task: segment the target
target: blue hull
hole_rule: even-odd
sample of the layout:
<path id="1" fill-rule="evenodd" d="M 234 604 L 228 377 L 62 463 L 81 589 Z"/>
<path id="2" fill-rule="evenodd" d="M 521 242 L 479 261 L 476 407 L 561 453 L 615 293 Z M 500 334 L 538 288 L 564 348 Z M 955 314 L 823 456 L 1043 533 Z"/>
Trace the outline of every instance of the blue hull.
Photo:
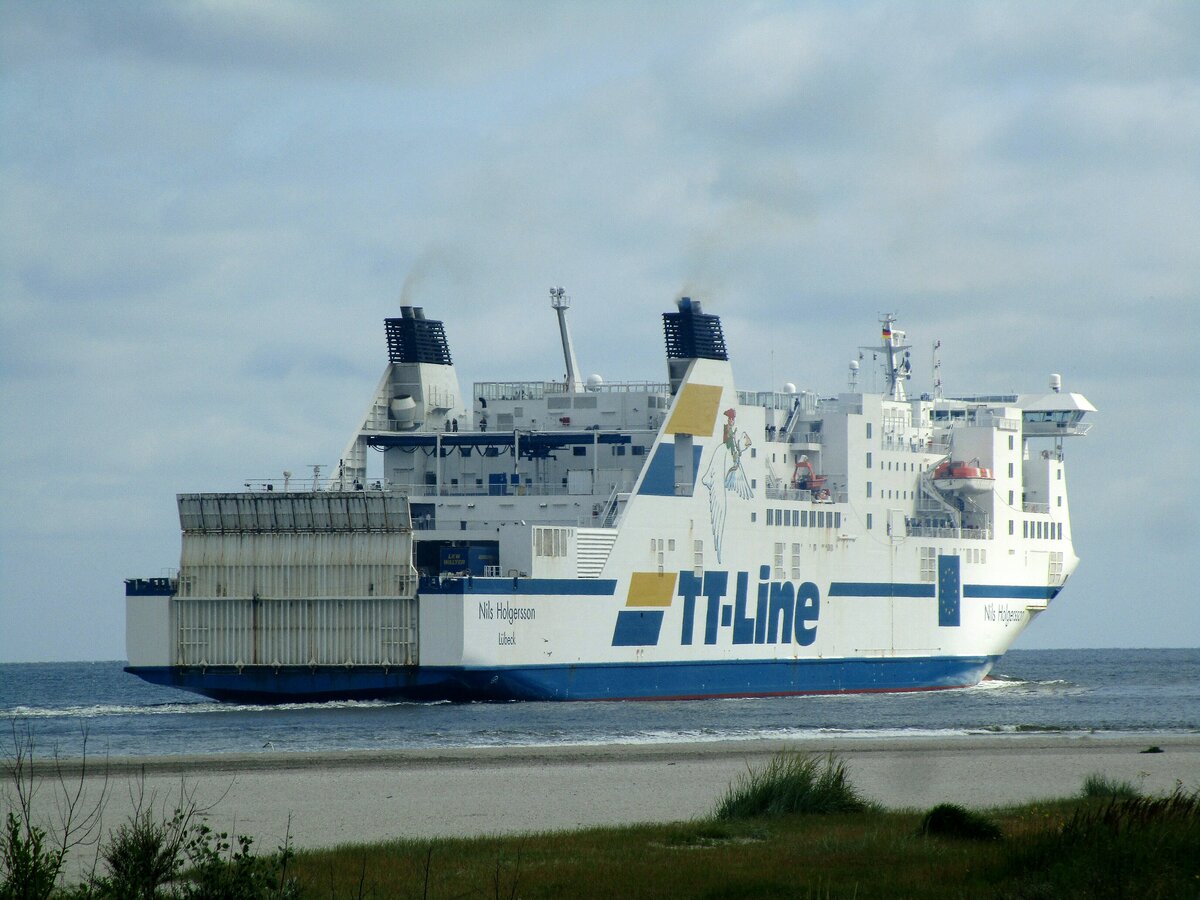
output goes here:
<path id="1" fill-rule="evenodd" d="M 341 700 L 482 701 L 548 701 L 697 699 L 831 693 L 880 692 L 942 689 L 975 685 L 989 672 L 999 656 L 816 660 L 734 661 L 547 666 L 475 669 L 458 667 L 244 667 L 129 667 L 125 670 L 150 682 L 195 692 L 218 700 L 261 703 L 315 702 Z"/>

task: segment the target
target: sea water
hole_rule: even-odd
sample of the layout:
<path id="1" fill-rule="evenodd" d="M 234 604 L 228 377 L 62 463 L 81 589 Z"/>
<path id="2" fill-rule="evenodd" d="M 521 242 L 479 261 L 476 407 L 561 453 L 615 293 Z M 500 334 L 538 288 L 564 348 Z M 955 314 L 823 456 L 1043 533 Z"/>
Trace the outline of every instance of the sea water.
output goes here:
<path id="1" fill-rule="evenodd" d="M 194 694 L 149 684 L 124 672 L 120 661 L 0 664 L 0 715 L 7 733 L 0 735 L 0 755 L 17 740 L 33 739 L 38 755 L 78 756 L 86 746 L 87 756 L 138 757 L 147 755 L 585 745 L 821 737 L 876 738 L 1002 733 L 1058 732 L 1071 734 L 1200 733 L 1200 649 L 1010 651 L 983 684 L 973 688 L 923 692 L 809 696 L 761 699 L 587 703 L 468 703 L 351 702 L 265 706 L 214 702 Z"/>

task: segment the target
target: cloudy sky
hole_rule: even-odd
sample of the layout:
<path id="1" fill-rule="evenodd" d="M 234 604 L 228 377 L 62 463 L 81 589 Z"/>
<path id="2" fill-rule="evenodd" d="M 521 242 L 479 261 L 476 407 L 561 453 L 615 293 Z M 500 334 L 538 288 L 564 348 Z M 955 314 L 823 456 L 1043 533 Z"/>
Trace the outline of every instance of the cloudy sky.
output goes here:
<path id="1" fill-rule="evenodd" d="M 244 481 L 335 461 L 386 363 L 381 321 L 406 300 L 444 320 L 461 379 L 552 378 L 562 373 L 547 287 L 567 286 L 581 365 L 610 379 L 660 379 L 665 371 L 659 315 L 686 292 L 723 317 L 739 383 L 762 390 L 789 380 L 827 394 L 844 388 L 846 365 L 859 344 L 876 339 L 878 314 L 895 310 L 915 347 L 915 388 L 929 390 L 929 345 L 939 339 L 947 393 L 1041 391 L 1052 371 L 1100 408 L 1092 434 L 1067 446 L 1080 571 L 1019 647 L 1196 646 L 1200 638 L 1196 393 L 1200 302 L 1200 4 L 1192 3 L 319 3 L 297 0 L 86 3 L 4 0 L 0 19 L 0 661 L 123 658 L 123 578 L 156 575 L 179 562 L 175 492 L 239 489 Z"/>

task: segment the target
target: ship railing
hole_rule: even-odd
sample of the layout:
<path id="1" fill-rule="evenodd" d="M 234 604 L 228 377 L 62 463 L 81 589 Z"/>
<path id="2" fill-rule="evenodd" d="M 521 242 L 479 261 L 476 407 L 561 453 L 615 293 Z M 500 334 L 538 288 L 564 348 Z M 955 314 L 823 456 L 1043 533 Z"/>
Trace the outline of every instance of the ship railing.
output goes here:
<path id="1" fill-rule="evenodd" d="M 292 478 L 286 490 L 305 493 L 311 491 L 336 493 L 345 492 L 371 492 L 396 493 L 412 497 L 466 497 L 569 496 L 594 497 L 595 493 L 574 491 L 559 482 L 533 482 L 514 484 L 453 485 L 449 484 L 435 485 L 393 482 L 380 479 L 373 479 L 363 482 L 361 487 L 342 489 L 335 485 L 322 484 L 314 488 L 311 477 L 305 478 Z M 243 482 L 246 491 L 267 493 L 284 492 L 283 479 Z"/>
<path id="2" fill-rule="evenodd" d="M 1026 513 L 1033 513 L 1048 514 L 1050 511 L 1050 503 L 1026 502 L 1022 502 L 1022 511 Z"/>
<path id="3" fill-rule="evenodd" d="M 848 491 L 836 488 L 824 489 L 817 491 L 775 486 L 768 484 L 765 489 L 766 499 L 777 500 L 806 502 L 818 504 L 848 503 Z"/>
<path id="4" fill-rule="evenodd" d="M 739 406 L 753 406 L 790 412 L 793 408 L 800 407 L 802 412 L 806 414 L 816 413 L 817 405 L 817 400 L 815 395 L 808 392 L 794 393 L 763 391 L 765 392 L 743 391 L 737 392 Z"/>
<path id="5" fill-rule="evenodd" d="M 455 485 L 445 484 L 439 485 L 393 483 L 389 482 L 386 489 L 412 497 L 512 497 L 535 496 L 574 496 L 594 499 L 597 495 L 590 491 L 581 493 L 577 491 L 573 492 L 560 482 L 524 482 L 518 485 L 511 484 Z"/>
<path id="6" fill-rule="evenodd" d="M 452 530 L 457 531 L 490 531 L 494 533 L 497 527 L 494 522 L 462 520 L 455 518 L 444 512 L 440 518 L 431 515 L 414 518 L 414 531 Z"/>
<path id="7" fill-rule="evenodd" d="M 530 382 L 475 382 L 474 387 L 474 396 L 489 401 L 539 400 L 549 395 L 560 395 L 570 393 L 565 382 L 528 381 Z M 631 381 L 594 384 L 589 384 L 584 393 L 644 393 L 665 395 L 670 393 L 670 385 L 663 382 Z"/>
<path id="8" fill-rule="evenodd" d="M 909 524 L 906 529 L 907 535 L 911 537 L 920 537 L 943 538 L 973 540 L 990 540 L 994 534 L 991 528 L 965 528 L 921 526 Z"/>
<path id="9" fill-rule="evenodd" d="M 901 438 L 885 435 L 881 440 L 881 449 L 887 451 L 894 451 L 918 453 L 931 453 L 944 454 L 949 452 L 950 446 L 948 442 L 942 440 L 922 439 L 916 436 Z"/>
<path id="10" fill-rule="evenodd" d="M 602 527 L 608 528 L 614 525 L 620 506 L 622 496 L 627 501 L 630 494 L 621 492 L 619 483 L 615 483 L 607 499 L 601 506 L 597 514 L 598 524 Z"/>
<path id="11" fill-rule="evenodd" d="M 768 432 L 767 439 L 782 442 L 796 444 L 812 444 L 819 445 L 823 443 L 823 436 L 822 432 L 816 431 L 808 431 L 800 432 L 789 435 L 782 429 L 774 433 Z"/>
<path id="12" fill-rule="evenodd" d="M 637 393 L 670 394 L 670 384 L 661 382 L 637 381 L 621 382 L 602 383 L 598 385 L 592 385 L 587 388 L 587 392 L 606 393 Z"/>
<path id="13" fill-rule="evenodd" d="M 301 476 L 290 476 L 286 478 L 259 478 L 243 481 L 244 491 L 252 493 L 265 493 L 284 492 L 301 493 L 318 492 L 345 493 L 369 491 L 381 492 L 391 490 L 387 483 L 381 479 L 354 480 L 347 477 L 344 485 L 334 481 L 329 481 L 323 475 L 314 481 L 312 474 Z"/>
<path id="14" fill-rule="evenodd" d="M 415 532 L 437 531 L 460 532 L 488 532 L 494 536 L 499 525 L 525 523 L 531 526 L 547 526 L 571 528 L 605 529 L 614 527 L 609 524 L 602 523 L 600 519 L 583 510 L 540 510 L 520 513 L 528 519 L 516 519 L 499 514 L 492 518 L 484 520 L 461 519 L 455 516 L 455 510 L 447 510 L 437 516 L 431 515 L 414 518 L 413 528 Z M 551 515 L 544 514 L 552 511 Z"/>

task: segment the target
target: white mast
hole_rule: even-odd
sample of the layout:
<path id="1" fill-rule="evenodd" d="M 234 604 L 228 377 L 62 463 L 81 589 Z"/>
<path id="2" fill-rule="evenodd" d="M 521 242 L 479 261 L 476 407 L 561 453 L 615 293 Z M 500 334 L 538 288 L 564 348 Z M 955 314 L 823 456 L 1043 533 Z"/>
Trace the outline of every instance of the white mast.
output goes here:
<path id="1" fill-rule="evenodd" d="M 570 298 L 565 295 L 564 287 L 555 287 L 550 289 L 551 305 L 557 313 L 566 367 L 566 385 L 568 391 L 576 393 L 583 392 L 584 388 L 579 376 L 579 369 L 566 319 L 566 311 L 570 305 Z"/>
<path id="2" fill-rule="evenodd" d="M 904 344 L 905 332 L 894 330 L 895 316 L 888 312 L 881 320 L 883 349 L 885 356 L 889 392 L 892 400 L 903 401 L 907 399 L 904 383 L 911 377 L 911 366 L 909 350 L 911 345 Z M 899 356 L 899 351 L 905 351 L 902 357 Z"/>
<path id="3" fill-rule="evenodd" d="M 881 317 L 882 329 L 882 342 L 883 364 L 887 380 L 887 394 L 891 400 L 903 401 L 907 399 L 905 382 L 911 378 L 911 366 L 910 351 L 911 345 L 904 343 L 905 332 L 893 329 L 896 319 L 895 314 L 887 313 Z M 874 360 L 880 351 L 879 347 L 864 346 L 859 349 L 872 352 Z"/>

